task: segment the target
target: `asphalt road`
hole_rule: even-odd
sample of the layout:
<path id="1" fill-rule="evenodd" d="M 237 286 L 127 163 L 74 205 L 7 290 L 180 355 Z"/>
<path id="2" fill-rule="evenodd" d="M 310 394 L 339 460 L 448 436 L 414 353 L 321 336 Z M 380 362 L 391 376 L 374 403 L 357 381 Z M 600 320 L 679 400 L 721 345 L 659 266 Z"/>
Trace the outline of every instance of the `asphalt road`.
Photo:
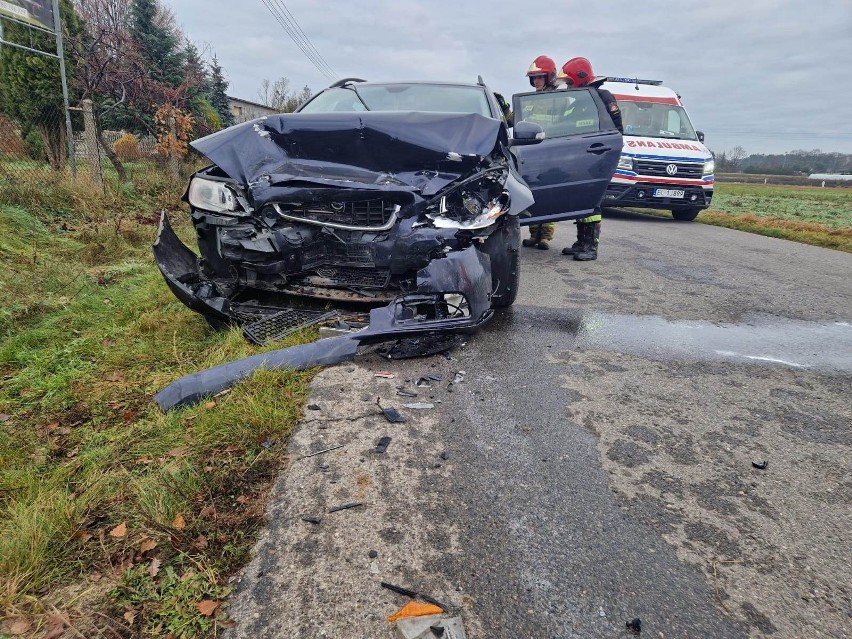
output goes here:
<path id="1" fill-rule="evenodd" d="M 321 374 L 314 396 L 329 412 L 326 425 L 314 414 L 292 444 L 296 455 L 336 442 L 350 442 L 350 454 L 326 457 L 325 467 L 301 466 L 280 482 L 270 509 L 272 524 L 239 586 L 234 608 L 239 636 L 285 636 L 260 630 L 280 626 L 299 636 L 362 637 L 391 636 L 383 618 L 392 602 L 375 582 L 380 578 L 417 587 L 457 605 L 472 637 L 627 637 L 626 621 L 641 618 L 643 637 L 851 637 L 852 445 L 852 255 L 710 226 L 618 212 L 605 218 L 598 262 L 580 263 L 558 254 L 572 239 L 573 225 L 560 223 L 553 250 L 522 249 L 522 287 L 516 304 L 445 357 L 389 362 L 372 357 Z M 308 529 L 296 519 L 308 507 L 344 501 L 355 495 L 364 508 Z M 406 411 L 408 424 L 390 426 L 369 411 L 378 394 L 385 404 L 440 400 L 432 410 Z M 398 439 L 380 459 L 370 454 L 370 442 L 386 432 Z M 429 390 L 412 385 L 426 370 L 443 376 Z M 277 606 L 267 602 L 282 589 L 303 594 Z M 375 370 L 391 370 L 397 377 L 372 387 Z M 405 400 L 394 393 L 400 384 L 419 393 L 417 400 Z M 334 593 L 358 591 L 357 600 L 326 593 Z M 376 549 L 379 559 L 366 559 L 366 548 Z M 461 369 L 465 380 L 448 384 Z"/>

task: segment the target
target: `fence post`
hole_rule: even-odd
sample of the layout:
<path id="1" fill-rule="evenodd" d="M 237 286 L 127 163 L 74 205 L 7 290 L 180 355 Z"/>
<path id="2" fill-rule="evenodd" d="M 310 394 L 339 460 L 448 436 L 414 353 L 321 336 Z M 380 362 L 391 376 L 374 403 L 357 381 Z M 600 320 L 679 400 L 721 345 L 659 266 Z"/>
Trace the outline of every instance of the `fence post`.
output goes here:
<path id="1" fill-rule="evenodd" d="M 89 99 L 85 99 L 81 101 L 84 118 L 84 135 L 87 158 L 91 168 L 91 172 L 90 176 L 93 183 L 102 188 L 103 186 L 103 177 L 95 122 L 93 111 L 93 102 Z"/>
<path id="2" fill-rule="evenodd" d="M 176 123 L 174 115 L 170 114 L 168 118 L 169 131 L 171 138 L 171 142 L 169 150 L 169 165 L 171 176 L 175 182 L 180 182 L 180 159 L 177 150 L 177 138 Z"/>

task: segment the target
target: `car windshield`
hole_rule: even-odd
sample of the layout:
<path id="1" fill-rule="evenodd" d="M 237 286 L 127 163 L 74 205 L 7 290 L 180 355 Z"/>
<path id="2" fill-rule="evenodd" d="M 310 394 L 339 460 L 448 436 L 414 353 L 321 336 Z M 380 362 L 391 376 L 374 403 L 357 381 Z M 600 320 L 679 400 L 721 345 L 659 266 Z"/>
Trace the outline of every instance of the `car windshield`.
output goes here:
<path id="1" fill-rule="evenodd" d="M 681 106 L 652 102 L 619 100 L 618 104 L 620 108 L 625 135 L 632 135 L 659 138 L 697 140 L 695 131 L 685 111 Z"/>
<path id="2" fill-rule="evenodd" d="M 412 84 L 390 84 L 386 85 L 352 85 L 342 88 L 333 88 L 325 90 L 301 109 L 301 113 L 316 113 L 348 111 L 417 111 L 463 113 L 474 113 L 488 117 L 493 116 L 483 87 L 445 85 Z"/>

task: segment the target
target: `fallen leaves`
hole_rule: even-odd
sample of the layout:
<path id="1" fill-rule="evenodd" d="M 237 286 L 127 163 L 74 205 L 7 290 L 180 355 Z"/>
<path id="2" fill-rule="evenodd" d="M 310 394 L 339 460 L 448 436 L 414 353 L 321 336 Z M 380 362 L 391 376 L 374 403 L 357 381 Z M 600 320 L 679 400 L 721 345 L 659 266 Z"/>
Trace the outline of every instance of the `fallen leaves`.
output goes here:
<path id="1" fill-rule="evenodd" d="M 127 534 L 127 526 L 126 522 L 122 522 L 110 531 L 109 535 L 114 538 L 124 538 Z"/>
<path id="2" fill-rule="evenodd" d="M 153 578 L 157 576 L 159 572 L 161 564 L 161 560 L 157 558 L 153 558 L 151 562 L 148 571 L 149 576 Z"/>
<path id="3" fill-rule="evenodd" d="M 27 619 L 18 619 L 12 623 L 9 627 L 9 633 L 13 636 L 19 636 L 27 634 L 30 630 L 33 624 Z"/>
<path id="4" fill-rule="evenodd" d="M 157 547 L 157 541 L 147 537 L 145 537 L 142 542 L 139 548 L 139 553 L 144 554 L 152 550 Z"/>
<path id="5" fill-rule="evenodd" d="M 186 523 L 185 519 L 182 514 L 178 513 L 175 517 L 172 523 L 172 527 L 178 530 L 182 530 L 186 527 Z"/>
<path id="6" fill-rule="evenodd" d="M 218 404 L 214 401 L 209 401 L 204 404 L 204 408 L 208 410 L 215 408 Z"/>
<path id="7" fill-rule="evenodd" d="M 70 625 L 67 618 L 60 614 L 55 613 L 47 616 L 46 629 L 46 633 L 43 639 L 57 639 L 63 635 L 66 625 Z"/>
<path id="8" fill-rule="evenodd" d="M 219 605 L 219 602 L 214 600 L 204 600 L 195 604 L 194 604 L 199 613 L 204 616 L 211 616 L 216 609 Z"/>
<path id="9" fill-rule="evenodd" d="M 125 381 L 125 376 L 119 371 L 114 371 L 110 376 L 106 377 L 106 381 L 115 382 L 121 382 Z"/>

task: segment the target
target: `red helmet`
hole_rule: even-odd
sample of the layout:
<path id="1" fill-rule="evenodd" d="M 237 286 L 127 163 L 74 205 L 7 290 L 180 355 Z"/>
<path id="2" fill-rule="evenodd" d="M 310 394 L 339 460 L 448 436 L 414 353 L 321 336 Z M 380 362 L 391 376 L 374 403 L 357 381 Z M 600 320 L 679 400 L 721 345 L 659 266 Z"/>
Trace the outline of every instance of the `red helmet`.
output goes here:
<path id="1" fill-rule="evenodd" d="M 582 87 L 587 86 L 596 80 L 595 79 L 590 61 L 583 57 L 575 57 L 566 62 L 562 67 L 558 76 L 558 80 L 565 82 L 568 87 Z"/>
<path id="2" fill-rule="evenodd" d="M 526 74 L 529 79 L 530 85 L 534 87 L 533 76 L 545 76 L 546 84 L 553 85 L 556 79 L 556 65 L 552 58 L 542 55 L 536 58 L 530 66 Z"/>

